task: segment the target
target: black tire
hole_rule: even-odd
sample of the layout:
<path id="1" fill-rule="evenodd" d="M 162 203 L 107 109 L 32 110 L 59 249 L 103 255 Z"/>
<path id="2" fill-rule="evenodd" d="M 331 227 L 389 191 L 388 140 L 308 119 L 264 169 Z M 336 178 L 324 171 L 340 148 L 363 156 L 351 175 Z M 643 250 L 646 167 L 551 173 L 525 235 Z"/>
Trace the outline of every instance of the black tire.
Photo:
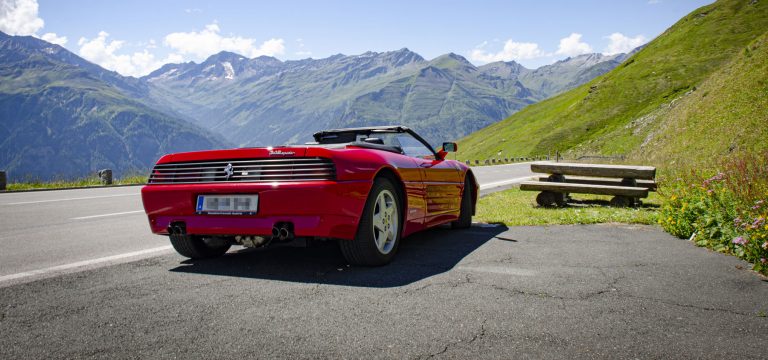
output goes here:
<path id="1" fill-rule="evenodd" d="M 350 264 L 366 266 L 379 266 L 387 264 L 392 261 L 398 249 L 403 227 L 402 204 L 399 191 L 388 178 L 376 178 L 367 199 L 358 227 L 355 239 L 351 241 L 347 240 L 338 240 L 343 255 Z M 378 228 L 374 226 L 374 216 L 377 208 L 380 214 L 384 211 L 377 204 L 380 195 L 385 198 L 391 197 L 392 202 L 386 204 L 394 204 L 394 214 L 389 214 L 387 218 L 389 222 L 384 225 L 390 228 L 391 222 L 396 220 L 396 227 L 385 239 L 381 239 L 384 233 L 379 233 L 378 237 L 374 234 Z M 383 250 L 378 246 L 383 245 Z M 376 238 L 380 239 L 378 243 Z"/>
<path id="2" fill-rule="evenodd" d="M 170 235 L 170 241 L 175 250 L 181 255 L 193 259 L 202 259 L 213 258 L 221 256 L 227 252 L 231 246 L 230 242 L 222 241 L 206 242 L 200 236 L 184 235 Z"/>
<path id="3" fill-rule="evenodd" d="M 459 218 L 455 221 L 451 222 L 451 229 L 465 229 L 471 227 L 472 220 L 473 204 L 473 194 L 472 189 L 473 183 L 468 177 L 465 181 L 460 207 L 460 211 Z"/>

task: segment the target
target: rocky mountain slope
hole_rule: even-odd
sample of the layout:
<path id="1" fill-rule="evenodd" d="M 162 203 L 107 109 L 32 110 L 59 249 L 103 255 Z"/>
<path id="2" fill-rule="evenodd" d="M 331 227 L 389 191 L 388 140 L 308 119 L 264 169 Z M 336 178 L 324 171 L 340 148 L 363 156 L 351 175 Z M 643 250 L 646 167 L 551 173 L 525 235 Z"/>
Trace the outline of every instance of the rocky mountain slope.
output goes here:
<path id="1" fill-rule="evenodd" d="M 185 121 L 154 109 L 141 100 L 148 92 L 148 86 L 138 79 L 124 77 L 92 64 L 60 47 L 32 37 L 9 36 L 0 32 L 0 169 L 6 170 L 12 182 L 21 180 L 82 177 L 101 168 L 111 168 L 120 176 L 132 171 L 146 171 L 164 153 L 227 146 L 223 140 Z"/>

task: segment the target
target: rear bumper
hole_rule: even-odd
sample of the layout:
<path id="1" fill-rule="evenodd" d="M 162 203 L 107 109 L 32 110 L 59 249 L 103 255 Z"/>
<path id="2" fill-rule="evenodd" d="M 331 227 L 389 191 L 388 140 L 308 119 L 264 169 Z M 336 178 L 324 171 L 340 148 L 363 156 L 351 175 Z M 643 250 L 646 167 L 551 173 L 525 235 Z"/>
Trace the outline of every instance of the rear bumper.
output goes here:
<path id="1" fill-rule="evenodd" d="M 259 183 L 217 183 L 162 185 L 147 185 L 142 188 L 142 199 L 152 232 L 157 234 L 168 235 L 168 225 L 173 222 L 185 222 L 187 233 L 195 235 L 271 235 L 273 226 L 277 223 L 288 222 L 293 224 L 295 235 L 299 237 L 321 237 L 345 239 L 350 240 L 354 238 L 367 196 L 372 185 L 371 181 L 352 181 L 346 182 L 324 181 L 311 182 Z M 258 210 L 256 215 L 201 215 L 194 213 L 197 196 L 203 194 L 259 194 Z"/>

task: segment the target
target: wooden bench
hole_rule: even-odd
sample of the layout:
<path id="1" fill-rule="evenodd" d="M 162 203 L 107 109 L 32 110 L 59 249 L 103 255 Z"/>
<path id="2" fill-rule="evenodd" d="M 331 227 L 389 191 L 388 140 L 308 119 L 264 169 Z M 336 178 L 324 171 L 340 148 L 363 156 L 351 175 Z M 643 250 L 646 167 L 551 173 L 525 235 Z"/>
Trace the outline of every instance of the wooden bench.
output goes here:
<path id="1" fill-rule="evenodd" d="M 648 191 L 656 191 L 656 184 L 654 180 L 656 171 L 655 167 L 643 166 L 567 163 L 540 162 L 531 164 L 531 171 L 538 173 L 549 173 L 548 177 L 540 177 L 538 181 L 528 181 L 521 183 L 520 188 L 525 191 L 538 191 L 542 192 L 537 196 L 537 203 L 542 206 L 566 206 L 569 193 L 579 193 L 603 195 L 614 195 L 611 204 L 615 206 L 633 206 L 639 204 L 639 199 L 648 197 Z"/>
<path id="2" fill-rule="evenodd" d="M 584 177 L 568 176 L 564 178 L 564 182 L 568 183 L 579 184 L 591 184 L 595 185 L 618 186 L 622 186 L 623 179 L 600 178 L 588 177 Z M 655 181 L 651 180 L 636 180 L 636 186 L 646 188 L 650 191 L 656 191 L 657 185 Z M 542 176 L 537 180 L 542 181 L 549 181 L 549 177 Z"/>

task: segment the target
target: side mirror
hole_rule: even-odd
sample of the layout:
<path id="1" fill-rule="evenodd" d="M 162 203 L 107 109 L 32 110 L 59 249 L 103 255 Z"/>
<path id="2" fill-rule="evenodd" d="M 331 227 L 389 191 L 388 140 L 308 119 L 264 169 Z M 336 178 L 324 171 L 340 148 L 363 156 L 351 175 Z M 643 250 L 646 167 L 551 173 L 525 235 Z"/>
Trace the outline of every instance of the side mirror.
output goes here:
<path id="1" fill-rule="evenodd" d="M 442 146 L 442 151 L 447 152 L 456 152 L 458 149 L 458 147 L 456 143 L 452 142 L 444 142 Z"/>

